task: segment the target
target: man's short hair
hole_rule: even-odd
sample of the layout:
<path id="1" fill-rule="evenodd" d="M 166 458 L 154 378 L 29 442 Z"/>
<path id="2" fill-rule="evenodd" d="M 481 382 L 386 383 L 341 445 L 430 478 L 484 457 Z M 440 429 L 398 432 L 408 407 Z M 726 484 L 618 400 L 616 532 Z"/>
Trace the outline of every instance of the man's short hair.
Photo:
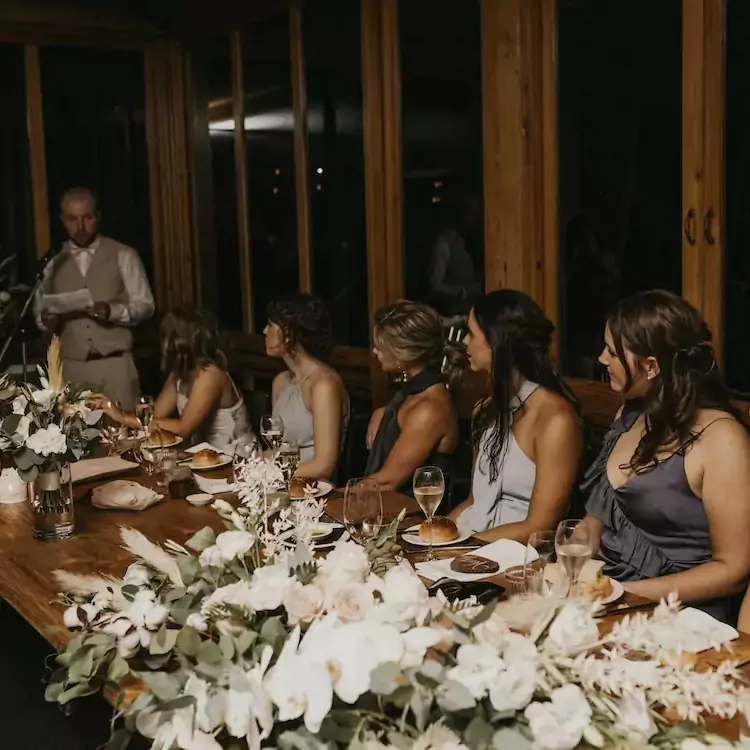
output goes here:
<path id="1" fill-rule="evenodd" d="M 99 212 L 99 204 L 98 197 L 93 189 L 86 187 L 72 187 L 67 189 L 61 194 L 60 201 L 61 208 L 65 201 L 73 199 L 73 200 L 90 198 L 94 205 L 95 212 Z"/>

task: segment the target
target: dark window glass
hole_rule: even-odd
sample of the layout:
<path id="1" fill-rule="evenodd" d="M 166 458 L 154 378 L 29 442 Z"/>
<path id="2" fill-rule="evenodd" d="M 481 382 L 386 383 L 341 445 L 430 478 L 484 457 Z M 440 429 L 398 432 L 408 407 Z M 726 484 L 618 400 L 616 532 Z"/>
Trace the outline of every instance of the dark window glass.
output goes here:
<path id="1" fill-rule="evenodd" d="M 481 38 L 480 5 L 477 0 L 402 0 L 399 5 L 402 84 L 402 137 L 404 192 L 404 233 L 407 294 L 413 298 L 431 302 L 445 316 L 468 313 L 473 297 L 483 291 Z"/>
<path id="2" fill-rule="evenodd" d="M 252 27 L 243 35 L 243 82 L 245 98 L 245 133 L 247 172 L 247 188 L 251 239 L 253 304 L 255 328 L 260 331 L 265 327 L 268 303 L 279 294 L 298 289 L 298 258 L 296 226 L 296 201 L 294 180 L 293 115 L 292 111 L 289 18 L 286 11 Z"/>
<path id="3" fill-rule="evenodd" d="M 598 376 L 597 358 L 600 354 L 606 311 L 617 299 L 642 289 L 661 288 L 681 292 L 681 47 L 682 41 L 681 0 L 633 0 L 624 4 L 591 0 L 561 0 L 559 20 L 559 81 L 560 211 L 561 221 L 563 365 L 566 373 L 590 378 Z"/>
<path id="4" fill-rule="evenodd" d="M 303 21 L 303 35 L 308 101 L 309 186 L 312 231 L 313 279 L 314 291 L 324 300 L 332 315 L 334 339 L 341 344 L 368 346 L 368 323 L 364 201 L 364 182 L 362 121 L 360 3 L 349 0 L 318 0 L 306 4 Z"/>
<path id="5" fill-rule="evenodd" d="M 727 45 L 726 50 L 725 177 L 726 182 L 725 199 L 726 232 L 724 236 L 725 248 L 725 370 L 729 384 L 746 396 L 750 396 L 750 348 L 747 336 L 747 323 L 750 318 L 750 255 L 747 242 L 750 235 L 750 98 L 750 83 L 747 72 L 750 61 L 750 6 L 741 0 L 728 0 L 726 8 Z"/>
<path id="6" fill-rule="evenodd" d="M 4 104 L 3 115 L 0 119 L 0 218 L 0 262 L 12 256 L 17 260 L 5 266 L 0 274 L 3 288 L 33 274 L 32 263 L 36 255 L 33 232 L 32 201 L 29 168 L 28 141 L 26 129 L 26 109 L 23 47 L 14 45 L 0 45 L 0 79 L 2 83 Z"/>
<path id="7" fill-rule="evenodd" d="M 60 194 L 70 186 L 89 186 L 98 194 L 102 218 L 101 232 L 137 249 L 149 273 L 152 269 L 152 256 L 147 153 L 145 127 L 143 53 L 132 51 L 61 47 L 45 47 L 40 49 L 48 187 L 53 242 L 56 246 L 66 238 L 58 219 Z"/>
<path id="8" fill-rule="evenodd" d="M 218 279 L 217 312 L 222 326 L 229 330 L 243 330 L 242 289 L 238 235 L 238 212 L 237 199 L 230 47 L 228 36 L 204 44 L 199 48 L 197 57 L 199 70 L 197 89 L 207 109 L 209 134 L 211 166 L 211 190 L 210 199 L 213 209 L 213 224 L 216 255 L 216 265 L 208 270 Z"/>

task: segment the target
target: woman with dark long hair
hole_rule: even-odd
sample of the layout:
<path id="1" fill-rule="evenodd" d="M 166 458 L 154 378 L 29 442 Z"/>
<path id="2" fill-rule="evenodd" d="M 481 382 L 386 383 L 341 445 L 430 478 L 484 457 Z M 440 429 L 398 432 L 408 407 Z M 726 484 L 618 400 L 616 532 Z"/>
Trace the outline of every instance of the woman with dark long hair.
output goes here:
<path id="1" fill-rule="evenodd" d="M 196 308 L 184 307 L 167 313 L 162 320 L 160 331 L 162 369 L 166 376 L 166 381 L 154 405 L 154 426 L 185 438 L 199 438 L 208 442 L 217 449 L 230 452 L 237 441 L 251 441 L 255 439 L 249 424 L 243 398 L 227 371 L 226 355 L 222 349 L 217 321 L 211 313 Z M 112 418 L 136 429 L 140 424 L 133 413 L 124 412 L 113 404 L 108 404 L 106 410 Z"/>
<path id="2" fill-rule="evenodd" d="M 345 437 L 349 419 L 349 397 L 340 376 L 326 361 L 332 345 L 330 316 L 322 300 L 310 294 L 291 293 L 271 301 L 268 311 L 268 323 L 264 331 L 267 355 L 283 359 L 287 369 L 274 379 L 272 392 L 273 414 L 281 418 L 284 425 L 284 439 L 296 441 L 299 446 L 301 463 L 297 471 L 297 476 L 318 479 L 329 479 L 334 476 Z"/>
<path id="3" fill-rule="evenodd" d="M 717 366 L 709 329 L 696 309 L 677 295 L 664 291 L 648 291 L 621 301 L 607 322 L 600 361 L 607 369 L 612 389 L 626 399 L 583 486 L 588 496 L 586 523 L 600 536 L 600 553 L 607 575 L 624 582 L 624 589 L 656 601 L 675 590 L 683 601 L 695 603 L 724 621 L 730 617 L 730 597 L 745 585 L 750 569 L 750 438 L 730 400 L 730 395 Z"/>
<path id="4" fill-rule="evenodd" d="M 536 303 L 523 292 L 499 289 L 477 300 L 469 316 L 469 331 L 465 339 L 471 369 L 490 373 L 491 395 L 476 405 L 473 429 L 475 455 L 471 496 L 450 514 L 463 529 L 470 529 L 484 540 L 507 538 L 526 542 L 531 532 L 553 528 L 564 515 L 577 480 L 582 446 L 581 426 L 574 399 L 551 363 L 550 348 L 554 327 Z"/>

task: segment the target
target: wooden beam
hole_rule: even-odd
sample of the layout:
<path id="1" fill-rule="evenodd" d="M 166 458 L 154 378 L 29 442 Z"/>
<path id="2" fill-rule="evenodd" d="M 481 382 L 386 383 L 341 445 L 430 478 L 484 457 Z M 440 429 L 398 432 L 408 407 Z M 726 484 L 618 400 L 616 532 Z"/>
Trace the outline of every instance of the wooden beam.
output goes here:
<path id="1" fill-rule="evenodd" d="M 242 36 L 240 31 L 233 31 L 230 36 L 234 130 L 235 164 L 238 226 L 238 238 L 240 258 L 240 270 L 242 277 L 242 286 L 243 326 L 246 333 L 253 332 L 252 280 L 250 220 L 247 198 L 247 172 L 244 127 L 244 92 L 243 75 Z"/>
<path id="2" fill-rule="evenodd" d="M 311 292 L 313 288 L 312 273 L 310 212 L 309 181 L 309 165 L 307 127 L 308 112 L 304 49 L 302 31 L 302 11 L 299 2 L 295 2 L 290 11 L 291 90 L 294 121 L 294 158 L 299 278 L 299 289 L 304 292 Z"/>
<path id="3" fill-rule="evenodd" d="M 32 185 L 32 196 L 36 253 L 38 258 L 42 258 L 50 247 L 51 240 L 50 229 L 50 210 L 48 195 L 43 107 L 39 48 L 35 45 L 26 45 L 24 49 L 25 65 L 25 80 L 30 169 Z"/>

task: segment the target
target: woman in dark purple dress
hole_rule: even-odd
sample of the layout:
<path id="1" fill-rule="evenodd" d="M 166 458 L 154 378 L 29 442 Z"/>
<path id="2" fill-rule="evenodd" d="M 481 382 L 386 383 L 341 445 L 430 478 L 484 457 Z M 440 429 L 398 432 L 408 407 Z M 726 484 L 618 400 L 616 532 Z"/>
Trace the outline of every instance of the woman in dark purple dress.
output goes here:
<path id="1" fill-rule="evenodd" d="M 607 368 L 612 389 L 626 400 L 606 438 L 600 455 L 587 474 L 584 488 L 588 494 L 586 521 L 601 535 L 599 554 L 608 575 L 624 583 L 625 590 L 657 601 L 675 590 L 682 601 L 696 605 L 725 621 L 730 618 L 729 598 L 743 590 L 750 572 L 750 438 L 738 418 L 715 359 L 710 332 L 698 312 L 684 300 L 670 292 L 650 291 L 623 300 L 608 319 L 600 362 Z"/>

